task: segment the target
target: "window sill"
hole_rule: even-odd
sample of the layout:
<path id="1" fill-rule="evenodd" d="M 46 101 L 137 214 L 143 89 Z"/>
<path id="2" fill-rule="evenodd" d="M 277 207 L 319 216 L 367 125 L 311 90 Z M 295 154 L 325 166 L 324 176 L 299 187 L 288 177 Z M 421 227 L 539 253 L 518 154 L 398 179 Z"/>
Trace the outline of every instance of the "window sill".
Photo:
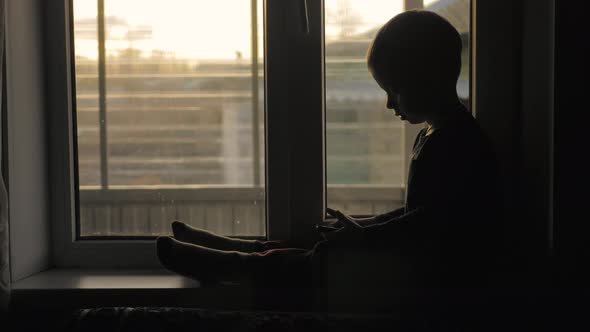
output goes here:
<path id="1" fill-rule="evenodd" d="M 19 309 L 28 308 L 80 308 L 126 306 L 159 306 L 192 307 L 219 309 L 249 309 L 253 302 L 251 289 L 237 285 L 221 285 L 202 287 L 198 281 L 176 275 L 164 270 L 116 269 L 51 269 L 31 276 L 13 283 L 11 299 L 13 308 Z"/>

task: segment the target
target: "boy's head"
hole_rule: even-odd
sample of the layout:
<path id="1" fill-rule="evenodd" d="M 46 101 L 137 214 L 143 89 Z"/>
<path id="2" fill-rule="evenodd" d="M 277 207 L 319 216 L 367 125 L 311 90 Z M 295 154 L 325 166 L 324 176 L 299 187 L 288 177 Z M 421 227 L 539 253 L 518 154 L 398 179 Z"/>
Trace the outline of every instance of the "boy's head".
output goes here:
<path id="1" fill-rule="evenodd" d="M 436 111 L 437 105 L 441 100 L 456 97 L 456 84 L 461 66 L 462 41 L 458 32 L 449 22 L 437 14 L 432 12 L 421 10 L 412 10 L 397 15 L 388 22 L 379 30 L 368 51 L 367 60 L 369 70 L 379 85 L 387 92 L 388 98 L 387 107 L 395 110 L 398 115 L 412 123 L 426 122 L 431 113 Z"/>

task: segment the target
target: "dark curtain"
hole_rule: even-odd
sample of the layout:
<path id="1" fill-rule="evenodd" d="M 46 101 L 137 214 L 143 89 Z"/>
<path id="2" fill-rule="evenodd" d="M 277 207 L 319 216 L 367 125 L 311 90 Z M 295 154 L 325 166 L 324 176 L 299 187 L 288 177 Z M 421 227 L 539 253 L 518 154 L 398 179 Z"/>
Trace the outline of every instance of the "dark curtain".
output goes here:
<path id="1" fill-rule="evenodd" d="M 0 172 L 0 309 L 4 309 L 8 306 L 10 291 L 9 236 L 8 213 L 8 197 L 3 172 Z M 0 91 L 4 91 L 5 87 L 4 80 L 4 70 L 2 70 L 4 61 L 5 29 L 5 0 L 0 0 Z M 6 94 L 2 93 L 0 96 L 0 112 L 1 115 L 0 120 L 0 165 L 4 163 L 4 148 L 6 143 L 3 138 L 5 137 L 4 129 L 6 128 L 3 123 L 5 110 L 4 105 L 6 105 L 4 98 Z"/>

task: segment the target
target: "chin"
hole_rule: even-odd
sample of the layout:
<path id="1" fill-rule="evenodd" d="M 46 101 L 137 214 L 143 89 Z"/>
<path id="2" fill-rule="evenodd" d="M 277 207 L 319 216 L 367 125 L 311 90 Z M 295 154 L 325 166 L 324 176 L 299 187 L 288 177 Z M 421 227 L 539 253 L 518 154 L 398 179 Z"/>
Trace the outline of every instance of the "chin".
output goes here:
<path id="1" fill-rule="evenodd" d="M 424 121 L 419 119 L 407 119 L 405 120 L 411 124 L 419 124 L 424 123 Z"/>

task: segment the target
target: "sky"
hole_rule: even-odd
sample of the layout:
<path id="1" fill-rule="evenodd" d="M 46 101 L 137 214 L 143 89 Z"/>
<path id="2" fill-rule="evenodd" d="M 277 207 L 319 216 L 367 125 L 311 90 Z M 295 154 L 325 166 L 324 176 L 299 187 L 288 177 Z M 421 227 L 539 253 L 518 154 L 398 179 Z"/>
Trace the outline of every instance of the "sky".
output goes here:
<path id="1" fill-rule="evenodd" d="M 137 48 L 148 54 L 155 49 L 171 52 L 178 58 L 203 59 L 236 59 L 236 52 L 240 52 L 243 58 L 249 58 L 251 53 L 250 0 L 105 0 L 105 16 L 116 16 L 125 20 L 131 28 L 138 26 L 151 26 L 152 32 L 151 38 L 144 40 L 107 41 L 107 53 L 131 46 Z M 403 0 L 325 0 L 326 12 L 334 11 L 344 3 L 348 3 L 353 13 L 360 19 L 355 31 L 360 32 L 379 26 L 401 11 L 403 7 Z M 97 18 L 97 0 L 74 0 L 74 19 Z M 76 54 L 92 58 L 97 58 L 97 45 L 96 40 L 76 38 Z M 326 30 L 326 40 L 338 38 L 340 28 L 327 23 Z M 128 26 L 111 26 L 109 32 L 111 36 L 125 36 Z M 262 46 L 262 0 L 259 0 L 259 42 Z M 425 6 L 437 0 L 425 0 Z"/>

